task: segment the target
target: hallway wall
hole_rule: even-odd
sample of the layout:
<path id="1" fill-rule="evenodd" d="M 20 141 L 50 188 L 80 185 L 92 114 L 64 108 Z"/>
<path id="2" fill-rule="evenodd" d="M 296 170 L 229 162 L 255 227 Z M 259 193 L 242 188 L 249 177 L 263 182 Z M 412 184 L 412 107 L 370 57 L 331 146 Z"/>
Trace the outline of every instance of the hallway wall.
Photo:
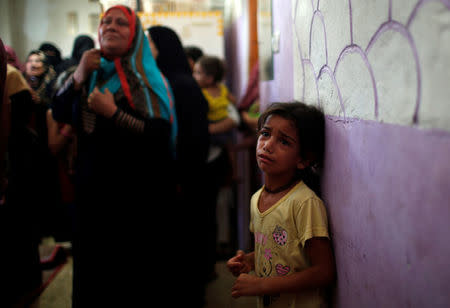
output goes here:
<path id="1" fill-rule="evenodd" d="M 69 57 L 72 51 L 74 38 L 80 34 L 85 34 L 90 35 L 96 42 L 97 32 L 98 17 L 100 13 L 100 7 L 98 3 L 85 0 L 80 1 L 62 0 L 42 0 L 38 1 L 32 0 L 0 0 L 1 11 L 0 16 L 7 15 L 7 18 L 0 19 L 0 37 L 5 38 L 4 43 L 13 46 L 20 60 L 24 62 L 28 54 L 31 50 L 36 49 L 45 41 L 52 42 L 60 49 L 62 57 Z M 74 14 L 74 23 L 72 28 L 69 24 L 68 17 L 69 14 Z M 94 25 L 90 25 L 93 18 Z"/>
<path id="2" fill-rule="evenodd" d="M 363 1 L 273 0 L 273 30 L 280 32 L 280 53 L 274 54 L 274 80 L 261 83 L 262 106 L 266 106 L 273 101 L 301 100 L 309 104 L 320 104 L 326 112 L 327 148 L 323 182 L 324 200 L 328 209 L 338 271 L 334 302 L 336 307 L 448 307 L 450 303 L 448 288 L 450 284 L 450 249 L 447 238 L 450 233 L 450 113 L 449 97 L 450 63 L 450 4 L 447 0 Z"/>

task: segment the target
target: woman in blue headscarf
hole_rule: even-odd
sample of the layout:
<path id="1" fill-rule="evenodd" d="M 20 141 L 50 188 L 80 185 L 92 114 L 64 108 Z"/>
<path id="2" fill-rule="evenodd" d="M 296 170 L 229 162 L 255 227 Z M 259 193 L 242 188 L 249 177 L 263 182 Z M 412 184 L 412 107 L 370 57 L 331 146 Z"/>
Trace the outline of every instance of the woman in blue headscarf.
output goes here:
<path id="1" fill-rule="evenodd" d="M 175 232 L 180 233 L 172 224 L 168 211 L 172 211 L 175 186 L 172 174 L 177 127 L 173 99 L 169 84 L 158 68 L 151 54 L 148 40 L 135 13 L 127 7 L 118 5 L 107 10 L 102 17 L 98 33 L 101 50 L 93 49 L 85 52 L 76 70 L 57 92 L 53 106 L 53 116 L 56 121 L 72 124 L 75 129 L 78 141 L 76 177 L 76 218 L 73 248 L 74 258 L 74 274 L 73 307 L 108 307 L 114 305 L 126 307 L 137 307 L 150 302 L 149 290 L 162 294 L 168 287 L 160 283 L 155 288 L 148 279 L 153 276 L 163 280 L 176 269 L 170 257 L 175 246 Z"/>

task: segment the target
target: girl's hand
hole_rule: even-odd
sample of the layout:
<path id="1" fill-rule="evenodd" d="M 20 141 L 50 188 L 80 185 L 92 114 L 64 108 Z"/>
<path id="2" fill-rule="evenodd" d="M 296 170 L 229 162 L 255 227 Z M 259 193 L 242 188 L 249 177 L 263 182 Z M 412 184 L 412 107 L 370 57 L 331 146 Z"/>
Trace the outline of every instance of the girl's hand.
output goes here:
<path id="1" fill-rule="evenodd" d="M 106 118 L 111 118 L 114 114 L 118 108 L 115 104 L 113 95 L 106 87 L 105 93 L 101 93 L 96 86 L 91 93 L 88 98 L 88 107 L 97 114 L 105 117 Z"/>
<path id="2" fill-rule="evenodd" d="M 229 270 L 234 276 L 238 276 L 243 273 L 247 273 L 251 271 L 252 270 L 252 266 L 251 261 L 250 261 L 245 257 L 245 253 L 241 250 L 238 250 L 235 256 L 228 260 L 227 265 L 227 266 Z"/>
<path id="3" fill-rule="evenodd" d="M 95 70 L 96 70 L 100 67 L 101 51 L 97 49 L 91 49 L 84 52 L 79 64 L 74 74 L 75 88 L 79 89 L 83 83 L 87 80 L 88 76 Z"/>
<path id="4" fill-rule="evenodd" d="M 253 275 L 242 273 L 236 280 L 232 288 L 232 292 L 231 294 L 233 298 L 237 298 L 243 296 L 255 296 L 264 294 L 263 288 L 263 284 L 264 278 L 260 278 Z"/>

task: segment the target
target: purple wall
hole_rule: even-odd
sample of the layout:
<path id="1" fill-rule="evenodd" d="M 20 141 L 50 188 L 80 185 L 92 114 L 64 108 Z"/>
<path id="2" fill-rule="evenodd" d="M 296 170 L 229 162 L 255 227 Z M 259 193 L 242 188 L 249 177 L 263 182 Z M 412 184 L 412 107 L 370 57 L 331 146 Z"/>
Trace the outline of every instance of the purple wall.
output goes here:
<path id="1" fill-rule="evenodd" d="M 328 210 L 338 272 L 338 278 L 335 291 L 335 307 L 450 307 L 450 247 L 447 237 L 450 232 L 450 133 L 424 130 L 411 126 L 400 126 L 360 120 L 344 121 L 339 118 L 328 117 L 326 122 L 327 148 L 324 178 L 324 197 Z M 273 1 L 273 27 L 280 32 L 280 53 L 274 55 L 274 80 L 261 83 L 262 107 L 273 101 L 288 101 L 293 99 L 292 7 L 290 1 Z"/>
<path id="2" fill-rule="evenodd" d="M 293 25 L 291 21 L 291 1 L 283 1 L 282 6 L 278 1 L 273 1 L 272 18 L 273 31 L 280 31 L 280 44 L 279 48 L 280 52 L 273 55 L 274 75 L 274 80 L 260 83 L 260 103 L 262 108 L 266 107 L 270 102 L 279 101 L 292 101 L 294 96 L 293 67 L 292 68 L 293 50 L 293 45 L 292 41 L 293 35 Z"/>
<path id="3" fill-rule="evenodd" d="M 324 185 L 324 199 L 328 208 L 338 270 L 338 282 L 336 292 L 337 307 L 447 307 L 450 303 L 450 269 L 449 265 L 450 250 L 447 237 L 450 232 L 450 166 L 448 159 L 450 152 L 450 134 L 425 131 L 413 128 L 362 121 L 344 123 L 338 119 L 328 118 L 327 123 L 327 146 Z"/>

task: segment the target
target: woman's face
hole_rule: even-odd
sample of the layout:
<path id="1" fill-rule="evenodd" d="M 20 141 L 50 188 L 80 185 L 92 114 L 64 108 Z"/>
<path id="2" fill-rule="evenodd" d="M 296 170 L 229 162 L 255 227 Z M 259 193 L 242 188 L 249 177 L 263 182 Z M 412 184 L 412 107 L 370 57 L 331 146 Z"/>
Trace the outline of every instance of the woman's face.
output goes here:
<path id="1" fill-rule="evenodd" d="M 26 74 L 29 76 L 39 76 L 43 74 L 45 70 L 44 64 L 42 61 L 42 57 L 37 54 L 31 54 L 28 58 L 26 64 Z"/>
<path id="2" fill-rule="evenodd" d="M 119 9 L 111 9 L 103 19 L 102 19 L 99 31 L 99 39 L 101 47 L 107 56 L 122 56 L 126 54 L 128 50 L 128 43 L 131 33 L 130 24 L 125 14 Z"/>

